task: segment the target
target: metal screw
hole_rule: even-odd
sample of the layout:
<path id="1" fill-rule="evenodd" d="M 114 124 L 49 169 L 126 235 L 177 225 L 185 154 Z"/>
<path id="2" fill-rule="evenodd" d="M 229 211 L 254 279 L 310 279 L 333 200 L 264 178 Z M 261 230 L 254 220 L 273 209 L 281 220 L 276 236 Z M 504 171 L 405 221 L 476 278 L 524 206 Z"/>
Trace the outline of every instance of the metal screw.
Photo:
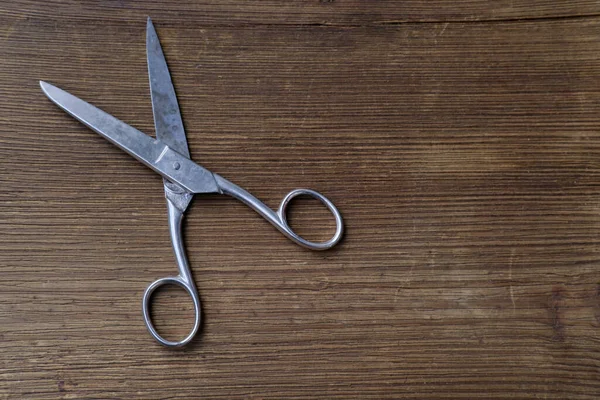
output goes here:
<path id="1" fill-rule="evenodd" d="M 175 170 L 179 170 L 180 168 L 180 166 L 179 162 L 174 162 L 173 167 Z"/>

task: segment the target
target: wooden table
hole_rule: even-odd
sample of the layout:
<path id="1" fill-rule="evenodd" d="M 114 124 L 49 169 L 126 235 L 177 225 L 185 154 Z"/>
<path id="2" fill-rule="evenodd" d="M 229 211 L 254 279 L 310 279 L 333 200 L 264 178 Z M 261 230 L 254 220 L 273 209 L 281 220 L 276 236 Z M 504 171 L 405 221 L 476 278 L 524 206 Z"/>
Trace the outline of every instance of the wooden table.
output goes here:
<path id="1" fill-rule="evenodd" d="M 51 1 L 11 0 L 0 3 L 0 397 L 10 399 L 103 398 L 209 399 L 494 398 L 595 399 L 600 397 L 600 2 L 587 0 L 405 1 L 388 2 L 340 1 Z M 238 183 L 274 207 L 288 190 L 303 186 L 322 191 L 340 207 L 348 230 L 342 243 L 329 252 L 311 252 L 294 245 L 244 205 L 220 196 L 197 196 L 184 226 L 188 253 L 203 304 L 203 331 L 190 346 L 177 352 L 157 345 L 146 331 L 141 314 L 141 295 L 149 282 L 176 272 L 168 235 L 162 185 L 158 176 L 59 110 L 39 91 L 38 79 L 50 81 L 147 133 L 154 134 L 145 57 L 145 16 L 153 17 L 177 88 L 192 156 L 198 163 Z M 174 289 L 157 294 L 154 316 L 162 333 L 181 338 L 192 323 L 192 305 L 184 293 Z M 305 199 L 294 204 L 290 218 L 299 232 L 315 239 L 327 237 L 334 226 L 326 210 L 316 202 Z"/>

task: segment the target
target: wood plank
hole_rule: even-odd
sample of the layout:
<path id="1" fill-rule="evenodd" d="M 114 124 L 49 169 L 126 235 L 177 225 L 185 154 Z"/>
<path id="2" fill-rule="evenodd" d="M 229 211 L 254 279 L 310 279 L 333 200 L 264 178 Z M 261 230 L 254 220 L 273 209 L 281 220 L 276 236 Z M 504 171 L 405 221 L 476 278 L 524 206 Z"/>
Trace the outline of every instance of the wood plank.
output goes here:
<path id="1" fill-rule="evenodd" d="M 596 1 L 470 2 L 442 7 L 442 2 L 331 3 L 143 2 L 36 3 L 20 0 L 0 4 L 0 277 L 0 398 L 366 398 L 501 398 L 596 399 L 600 394 L 600 235 L 600 90 L 600 9 Z M 198 196 L 187 215 L 185 231 L 189 257 L 203 304 L 203 333 L 186 349 L 174 352 L 156 345 L 143 326 L 140 301 L 144 289 L 152 280 L 176 273 L 170 247 L 160 178 L 58 109 L 43 96 L 37 82 L 44 79 L 87 100 L 145 132 L 154 134 L 145 61 L 144 25 L 146 15 L 153 15 L 176 85 L 193 159 L 244 187 L 274 207 L 290 188 L 311 187 L 330 197 L 343 213 L 348 231 L 342 244 L 328 252 L 311 252 L 295 246 L 242 204 L 219 196 Z M 182 336 L 191 324 L 191 303 L 177 290 L 165 290 L 156 296 L 156 323 L 168 336 Z M 311 238 L 325 238 L 334 227 L 325 209 L 303 198 L 291 210 L 292 225 Z"/>
<path id="2" fill-rule="evenodd" d="M 73 0 L 47 0 L 42 6 L 37 0 L 13 0 L 0 3 L 0 13 L 16 19 L 47 19 L 62 24 L 100 22 L 105 25 L 115 23 L 122 27 L 127 23 L 137 23 L 141 15 L 149 15 L 153 18 L 161 20 L 164 25 L 176 26 L 187 25 L 197 26 L 212 25 L 246 25 L 251 24 L 284 25 L 312 24 L 319 25 L 340 25 L 393 24 L 407 22 L 470 22 L 596 16 L 600 14 L 597 0 L 474 0 L 452 4 L 442 0 L 371 1 L 351 0 L 304 0 L 294 1 L 270 0 L 255 2 L 236 0 L 183 0 L 167 2 L 160 0 L 79 1 Z"/>

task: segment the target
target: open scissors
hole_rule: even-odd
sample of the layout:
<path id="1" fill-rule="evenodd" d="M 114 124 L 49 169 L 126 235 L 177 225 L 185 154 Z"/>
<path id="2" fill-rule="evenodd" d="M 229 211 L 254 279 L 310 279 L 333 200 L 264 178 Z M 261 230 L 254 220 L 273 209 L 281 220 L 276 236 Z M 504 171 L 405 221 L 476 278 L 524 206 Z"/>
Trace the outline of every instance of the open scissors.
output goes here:
<path id="1" fill-rule="evenodd" d="M 142 308 L 145 323 L 151 335 L 162 345 L 173 347 L 183 346 L 191 341 L 199 329 L 201 318 L 200 300 L 190 270 L 184 248 L 181 227 L 183 215 L 191 201 L 194 194 L 213 193 L 229 195 L 243 202 L 259 214 L 295 243 L 313 250 L 325 250 L 339 243 L 343 233 L 343 223 L 340 213 L 331 201 L 316 191 L 305 189 L 295 189 L 285 195 L 276 213 L 248 192 L 235 184 L 193 162 L 190 158 L 185 132 L 175 92 L 161 46 L 152 22 L 148 17 L 146 37 L 147 59 L 156 136 L 156 140 L 86 102 L 48 83 L 40 81 L 41 88 L 50 100 L 76 119 L 162 176 L 167 204 L 170 236 L 179 271 L 179 275 L 159 279 L 148 286 L 143 297 Z M 195 312 L 195 321 L 190 333 L 180 341 L 165 340 L 154 328 L 149 309 L 152 293 L 159 287 L 168 284 L 177 285 L 186 290 L 192 298 Z M 336 230 L 332 238 L 324 242 L 311 242 L 297 235 L 289 226 L 286 219 L 286 209 L 291 200 L 298 195 L 307 195 L 318 199 L 329 209 L 335 218 Z"/>

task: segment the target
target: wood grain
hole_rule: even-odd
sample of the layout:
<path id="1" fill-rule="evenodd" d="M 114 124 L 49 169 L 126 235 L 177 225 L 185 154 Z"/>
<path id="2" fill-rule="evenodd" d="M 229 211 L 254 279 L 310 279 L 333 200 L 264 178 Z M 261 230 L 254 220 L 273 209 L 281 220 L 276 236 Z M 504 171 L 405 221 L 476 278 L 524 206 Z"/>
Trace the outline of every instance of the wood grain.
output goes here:
<path id="1" fill-rule="evenodd" d="M 445 398 L 595 399 L 600 397 L 600 6 L 599 1 L 429 1 L 377 2 L 355 1 L 51 1 L 11 0 L 0 3 L 0 397 L 10 399 L 100 398 L 323 399 Z M 145 16 L 154 18 L 176 86 L 194 160 L 241 185 L 274 207 L 288 190 L 303 186 L 322 191 L 339 206 L 348 229 L 343 242 L 330 252 L 311 252 L 295 246 L 242 204 L 217 196 L 198 196 L 187 215 L 185 230 L 188 253 L 203 304 L 203 333 L 184 351 L 167 350 L 154 343 L 141 321 L 141 295 L 149 282 L 176 272 L 170 248 L 161 178 L 56 108 L 40 91 L 37 80 L 44 79 L 87 100 L 145 132 L 154 134 L 145 60 Z M 177 338 L 191 325 L 191 305 L 178 290 L 165 290 L 157 294 L 154 313 L 162 333 Z M 299 231 L 315 239 L 327 236 L 334 227 L 325 210 L 310 200 L 294 203 L 291 219 Z"/>

